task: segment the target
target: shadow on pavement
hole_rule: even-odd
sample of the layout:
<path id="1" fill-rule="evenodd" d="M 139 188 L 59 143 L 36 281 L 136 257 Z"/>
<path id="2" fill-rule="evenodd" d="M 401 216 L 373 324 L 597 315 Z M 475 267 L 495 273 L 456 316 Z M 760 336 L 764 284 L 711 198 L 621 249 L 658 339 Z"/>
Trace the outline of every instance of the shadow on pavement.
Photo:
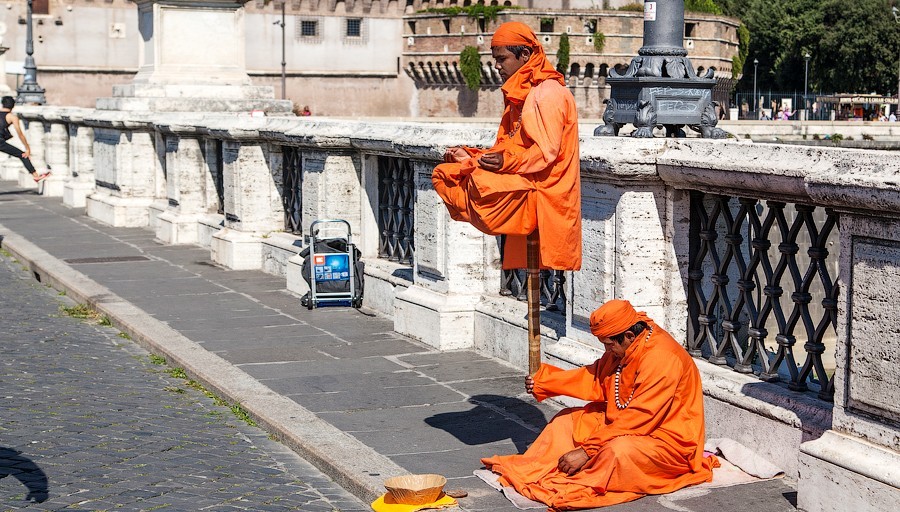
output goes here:
<path id="1" fill-rule="evenodd" d="M 0 479 L 4 478 L 11 475 L 20 481 L 29 491 L 25 499 L 32 502 L 41 503 L 47 500 L 49 492 L 47 476 L 32 460 L 22 455 L 20 451 L 5 447 L 0 447 Z"/>
<path id="2" fill-rule="evenodd" d="M 509 439 L 514 443 L 520 454 L 537 438 L 537 434 L 546 424 L 543 413 L 534 405 L 516 398 L 493 395 L 475 395 L 467 400 L 476 406 L 468 411 L 451 412 L 436 414 L 423 420 L 430 426 L 446 431 L 467 445 L 479 445 L 488 444 Z M 503 411 L 515 411 L 515 417 L 503 413 Z M 497 401 L 503 401 L 502 407 L 492 406 Z M 536 428 L 537 432 L 527 426 L 523 423 Z"/>

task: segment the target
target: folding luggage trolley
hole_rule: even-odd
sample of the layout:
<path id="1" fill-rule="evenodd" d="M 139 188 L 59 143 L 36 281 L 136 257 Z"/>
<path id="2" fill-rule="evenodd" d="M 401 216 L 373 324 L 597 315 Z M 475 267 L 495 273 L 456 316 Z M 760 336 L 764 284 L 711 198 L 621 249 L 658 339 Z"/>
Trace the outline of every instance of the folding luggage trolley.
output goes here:
<path id="1" fill-rule="evenodd" d="M 313 222 L 310 227 L 309 244 L 309 274 L 308 279 L 310 290 L 307 308 L 311 310 L 321 303 L 347 303 L 351 306 L 357 308 L 361 306 L 361 291 L 358 287 L 356 272 L 357 268 L 356 256 L 357 251 L 351 240 L 351 227 L 347 221 L 339 219 L 321 219 Z"/>

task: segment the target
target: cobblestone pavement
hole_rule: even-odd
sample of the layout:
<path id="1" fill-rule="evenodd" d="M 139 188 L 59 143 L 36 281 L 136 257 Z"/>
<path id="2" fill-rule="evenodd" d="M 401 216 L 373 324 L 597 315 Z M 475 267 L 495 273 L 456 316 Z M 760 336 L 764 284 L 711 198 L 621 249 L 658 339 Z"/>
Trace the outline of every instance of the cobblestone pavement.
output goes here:
<path id="1" fill-rule="evenodd" d="M 72 301 L 37 283 L 5 254 L 0 257 L 0 379 L 4 399 L 0 405 L 0 510 L 133 510 L 224 511 L 247 510 L 361 511 L 371 509 L 331 481 L 289 449 L 267 437 L 263 431 L 242 421 L 235 413 L 177 375 L 178 370 L 154 363 L 148 353 L 101 322 L 72 318 Z"/>

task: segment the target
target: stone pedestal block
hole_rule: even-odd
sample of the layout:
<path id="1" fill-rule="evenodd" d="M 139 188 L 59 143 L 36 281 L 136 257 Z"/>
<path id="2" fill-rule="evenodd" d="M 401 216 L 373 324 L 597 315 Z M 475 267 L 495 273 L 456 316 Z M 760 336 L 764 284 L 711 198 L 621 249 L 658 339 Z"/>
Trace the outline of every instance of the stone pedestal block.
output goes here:
<path id="1" fill-rule="evenodd" d="M 17 181 L 19 174 L 23 168 L 19 160 L 4 154 L 0 153 L 0 179 L 7 181 Z"/>
<path id="2" fill-rule="evenodd" d="M 900 454 L 845 434 L 829 431 L 819 439 L 802 444 L 800 452 L 800 478 L 798 484 L 798 509 L 805 511 L 827 511 L 881 512 L 896 510 L 900 501 Z"/>
<path id="3" fill-rule="evenodd" d="M 418 286 L 412 286 L 396 294 L 394 321 L 394 329 L 398 332 L 418 339 L 428 345 L 440 350 L 469 349 L 473 347 L 474 335 L 474 311 L 473 298 L 469 296 L 450 296 L 434 292 Z"/>
<path id="4" fill-rule="evenodd" d="M 235 270 L 259 270 L 262 265 L 262 252 L 261 237 L 228 228 L 224 228 L 211 236 L 210 248 L 212 261 L 227 268 Z"/>
<path id="5" fill-rule="evenodd" d="M 149 223 L 149 208 L 154 201 L 150 198 L 124 198 L 112 195 L 105 191 L 98 190 L 86 199 L 86 213 L 89 217 L 109 225 L 119 227 L 146 227 Z"/>
<path id="6" fill-rule="evenodd" d="M 298 255 L 293 256 L 288 259 L 286 267 L 286 289 L 290 292 L 301 296 L 305 294 L 309 291 L 309 286 L 303 277 L 302 270 L 303 258 Z"/>
<path id="7" fill-rule="evenodd" d="M 95 191 L 95 186 L 92 179 L 91 182 L 80 177 L 68 180 L 64 183 L 62 196 L 64 205 L 74 208 L 81 208 L 86 207 L 87 201 L 87 197 Z"/>
<path id="8" fill-rule="evenodd" d="M 292 103 L 288 100 L 275 100 L 273 87 L 253 87 L 246 71 L 245 54 L 246 41 L 244 4 L 248 0 L 136 0 L 141 44 L 139 52 L 139 70 L 132 83 L 113 87 L 113 97 L 98 99 L 96 106 L 101 110 L 170 112 L 248 112 L 252 110 L 263 110 L 270 113 L 291 114 Z"/>
<path id="9" fill-rule="evenodd" d="M 167 210 L 158 215 L 155 219 L 154 225 L 156 238 L 163 243 L 172 245 L 179 244 L 197 244 L 199 237 L 199 226 L 200 214 L 182 214 L 169 210 Z"/>
<path id="10" fill-rule="evenodd" d="M 54 167 L 53 173 L 40 184 L 39 189 L 42 195 L 53 197 L 63 197 L 65 192 L 65 186 L 70 180 L 70 178 L 63 175 L 57 175 Z M 27 173 L 23 173 L 26 175 L 21 179 L 33 182 L 33 177 Z"/>

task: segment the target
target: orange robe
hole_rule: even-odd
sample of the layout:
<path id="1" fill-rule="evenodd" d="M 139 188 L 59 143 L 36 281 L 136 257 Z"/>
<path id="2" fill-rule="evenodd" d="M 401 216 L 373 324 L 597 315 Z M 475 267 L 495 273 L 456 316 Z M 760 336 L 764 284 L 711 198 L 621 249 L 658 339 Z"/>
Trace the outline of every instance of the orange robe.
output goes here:
<path id="1" fill-rule="evenodd" d="M 489 457 L 481 460 L 486 467 L 499 474 L 502 485 L 512 486 L 525 497 L 547 504 L 551 510 L 568 510 L 606 506 L 630 501 L 648 494 L 663 494 L 712 479 L 712 469 L 720 464 L 714 456 L 704 457 L 705 428 L 700 374 L 690 356 L 668 333 L 650 321 L 653 331 L 650 341 L 639 337 L 627 350 L 621 361 L 609 352 L 590 366 L 566 371 L 544 363 L 535 375 L 534 397 L 540 401 L 553 396 L 565 395 L 592 402 L 581 408 L 565 409 L 555 416 L 524 454 Z M 580 447 L 591 457 L 583 468 L 571 477 L 557 470 L 559 456 Z M 634 391 L 632 400 L 624 410 L 618 409 L 615 402 L 615 373 L 619 363 L 623 364 L 619 389 L 620 403 L 624 404 Z"/>
<path id="2" fill-rule="evenodd" d="M 526 237 L 537 227 L 540 237 L 540 267 L 561 270 L 578 270 L 581 266 L 581 248 L 580 168 L 577 112 L 573 96 L 564 85 L 553 79 L 546 79 L 531 87 L 521 102 L 508 95 L 495 144 L 488 150 L 465 148 L 471 157 L 461 162 L 440 164 L 434 170 L 432 179 L 435 189 L 442 198 L 454 220 L 470 222 L 479 230 L 490 235 L 508 235 L 504 249 L 503 269 L 526 268 Z M 502 152 L 504 159 L 503 168 L 496 172 L 486 171 L 478 166 L 478 159 L 482 154 Z"/>

